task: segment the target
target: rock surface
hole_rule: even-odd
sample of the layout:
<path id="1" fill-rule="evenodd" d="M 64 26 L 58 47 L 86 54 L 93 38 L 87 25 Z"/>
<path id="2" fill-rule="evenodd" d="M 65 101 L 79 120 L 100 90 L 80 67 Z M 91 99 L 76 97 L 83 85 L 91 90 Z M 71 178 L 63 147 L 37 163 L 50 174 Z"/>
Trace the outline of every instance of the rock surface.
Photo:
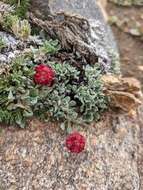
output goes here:
<path id="1" fill-rule="evenodd" d="M 0 136 L 0 186 L 2 190 L 55 190 L 110 190 L 141 190 L 141 181 L 140 176 L 141 168 L 139 168 L 138 162 L 142 152 L 140 137 L 141 133 L 140 127 L 139 118 L 143 117 L 143 107 L 142 107 L 136 117 L 132 120 L 129 116 L 121 115 L 117 115 L 112 113 L 104 117 L 102 121 L 91 126 L 78 129 L 87 139 L 86 148 L 84 152 L 78 155 L 73 155 L 67 152 L 65 145 L 66 134 L 60 130 L 57 125 L 51 124 L 44 125 L 36 121 L 32 121 L 29 128 L 26 130 L 19 130 L 12 128 L 3 129 Z"/>
<path id="2" fill-rule="evenodd" d="M 90 0 L 90 4 L 88 0 L 80 1 L 82 0 L 48 0 L 31 0 L 31 10 L 37 18 L 34 18 L 32 14 L 31 18 L 32 22 L 37 25 L 40 25 L 50 36 L 59 38 L 64 48 L 71 48 L 83 54 L 87 59 L 88 57 L 89 62 L 93 63 L 97 62 L 97 56 L 99 61 L 103 67 L 105 71 L 109 71 L 114 64 L 114 67 L 119 67 L 119 56 L 117 47 L 112 33 L 102 14 L 100 9 L 96 0 Z M 42 18 L 45 21 L 40 20 L 38 18 Z"/>
<path id="3" fill-rule="evenodd" d="M 138 106 L 142 104 L 143 99 L 141 90 L 141 86 L 140 82 L 136 79 L 131 77 L 127 77 L 123 78 L 124 77 L 119 77 L 111 75 L 105 75 L 101 77 L 105 87 L 105 92 L 110 99 L 110 106 L 113 108 L 117 108 L 125 112 L 132 113 Z"/>

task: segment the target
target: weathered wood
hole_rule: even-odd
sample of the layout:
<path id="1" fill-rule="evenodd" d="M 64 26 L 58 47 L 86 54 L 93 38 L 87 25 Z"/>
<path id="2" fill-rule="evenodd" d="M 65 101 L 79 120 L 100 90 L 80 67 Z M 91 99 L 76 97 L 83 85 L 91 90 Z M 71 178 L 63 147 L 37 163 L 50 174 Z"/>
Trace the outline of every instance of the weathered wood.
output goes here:
<path id="1" fill-rule="evenodd" d="M 112 33 L 104 18 L 98 5 L 97 6 L 97 1 L 93 0 L 87 1 L 89 0 L 80 1 L 82 0 L 48 0 L 31 0 L 31 7 L 30 11 L 31 11 L 35 14 L 30 16 L 31 20 L 34 24 L 39 25 L 52 37 L 57 38 L 61 41 L 62 46 L 67 49 L 71 49 L 79 52 L 91 63 L 97 63 L 97 58 L 103 69 L 107 72 L 117 66 L 118 67 L 119 60 L 118 50 Z M 114 59 L 116 54 L 116 60 Z M 43 21 L 39 19 L 45 20 Z"/>
<path id="2" fill-rule="evenodd" d="M 106 12 L 107 0 L 97 0 L 97 3 L 100 8 L 101 11 L 104 17 L 105 21 L 108 21 L 108 17 Z"/>

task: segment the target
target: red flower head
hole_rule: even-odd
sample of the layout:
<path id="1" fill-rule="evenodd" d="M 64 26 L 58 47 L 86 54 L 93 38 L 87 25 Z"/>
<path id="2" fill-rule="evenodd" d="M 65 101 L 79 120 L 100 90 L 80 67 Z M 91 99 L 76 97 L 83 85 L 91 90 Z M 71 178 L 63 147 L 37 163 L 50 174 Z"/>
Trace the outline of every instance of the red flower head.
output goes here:
<path id="1" fill-rule="evenodd" d="M 66 141 L 66 146 L 68 149 L 69 150 L 73 153 L 79 153 L 83 151 L 85 147 L 85 140 L 84 136 L 83 136 L 77 132 L 75 132 L 71 133 L 71 134 L 67 136 Z"/>
<path id="2" fill-rule="evenodd" d="M 54 81 L 55 73 L 52 68 L 46 65 L 42 64 L 41 64 L 37 66 L 36 65 L 35 70 L 36 72 L 34 76 L 34 80 L 36 84 L 45 85 L 51 86 L 53 81 Z"/>

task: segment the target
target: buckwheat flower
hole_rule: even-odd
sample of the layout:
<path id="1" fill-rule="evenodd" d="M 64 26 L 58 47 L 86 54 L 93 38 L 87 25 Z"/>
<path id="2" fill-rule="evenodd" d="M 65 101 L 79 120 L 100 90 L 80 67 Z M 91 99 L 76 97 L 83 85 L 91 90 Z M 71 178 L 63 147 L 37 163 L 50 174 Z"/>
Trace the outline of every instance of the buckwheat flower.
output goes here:
<path id="1" fill-rule="evenodd" d="M 50 67 L 46 65 L 42 64 L 41 64 L 35 67 L 36 74 L 35 72 L 34 76 L 34 80 L 36 84 L 43 85 L 51 86 L 53 83 L 55 77 L 55 73 L 53 69 Z"/>
<path id="2" fill-rule="evenodd" d="M 66 141 L 66 146 L 69 151 L 73 153 L 79 153 L 83 151 L 85 147 L 85 141 L 86 143 L 85 137 L 81 135 L 81 134 L 77 132 L 75 132 L 71 133 L 71 134 L 67 136 Z"/>

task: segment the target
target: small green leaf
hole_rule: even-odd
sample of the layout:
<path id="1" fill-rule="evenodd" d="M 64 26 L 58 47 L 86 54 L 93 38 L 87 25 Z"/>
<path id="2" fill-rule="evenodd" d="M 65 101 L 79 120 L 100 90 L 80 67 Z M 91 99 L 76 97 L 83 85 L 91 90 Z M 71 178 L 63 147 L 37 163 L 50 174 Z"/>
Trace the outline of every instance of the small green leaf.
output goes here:
<path id="1" fill-rule="evenodd" d="M 60 124 L 60 128 L 64 131 L 66 128 L 65 123 L 64 122 Z"/>
<path id="2" fill-rule="evenodd" d="M 24 111 L 23 114 L 24 117 L 32 117 L 33 116 L 33 112 L 31 111 Z"/>
<path id="3" fill-rule="evenodd" d="M 11 90 L 10 89 L 8 96 L 8 100 L 14 100 L 15 99 Z"/>

